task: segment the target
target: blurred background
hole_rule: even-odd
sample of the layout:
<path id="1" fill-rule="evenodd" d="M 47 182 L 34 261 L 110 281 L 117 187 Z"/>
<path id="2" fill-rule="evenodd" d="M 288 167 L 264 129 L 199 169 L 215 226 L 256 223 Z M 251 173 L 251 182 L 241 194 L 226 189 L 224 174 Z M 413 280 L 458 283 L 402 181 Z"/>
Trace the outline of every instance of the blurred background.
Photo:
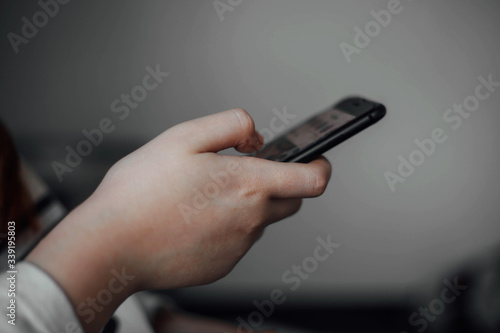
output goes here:
<path id="1" fill-rule="evenodd" d="M 89 196 L 113 163 L 177 123 L 235 107 L 245 108 L 255 120 L 257 129 L 270 129 L 276 115 L 286 113 L 296 116 L 280 128 L 289 128 L 347 95 L 360 95 L 385 104 L 389 112 L 384 120 L 325 154 L 334 167 L 332 181 L 323 197 L 305 202 L 299 214 L 272 226 L 230 275 L 214 284 L 169 292 L 185 309 L 235 320 L 239 316 L 248 322 L 258 307 L 253 303 L 268 300 L 273 289 L 282 289 L 287 301 L 275 307 L 265 324 L 280 323 L 296 332 L 498 332 L 500 315 L 500 200 L 499 115 L 500 90 L 494 92 L 456 129 L 442 119 L 446 112 L 476 92 L 480 76 L 500 83 L 500 45 L 498 41 L 500 2 L 495 0 L 387 1 L 272 0 L 168 1 L 70 1 L 51 16 L 35 15 L 42 10 L 36 1 L 2 0 L 0 7 L 1 34 L 0 89 L 1 117 L 11 131 L 25 161 L 43 178 L 69 210 Z M 448 139 L 392 191 L 384 175 L 387 171 L 397 174 L 401 156 L 406 159 L 418 147 L 413 141 L 428 139 L 435 128 L 442 128 Z M 58 179 L 53 162 L 65 163 L 68 145 L 74 149 L 85 137 L 81 131 L 96 129 L 105 117 L 116 126 L 78 165 Z M 341 244 L 327 260 L 310 266 L 319 237 Z M 139 94 L 148 67 L 170 73 L 146 97 Z M 121 94 L 140 96 L 126 111 L 114 112 L 112 105 L 125 107 Z M 24 16 L 31 22 L 38 20 L 38 29 L 25 28 Z M 294 264 L 311 272 L 303 275 L 291 272 Z M 344 51 L 347 43 L 354 52 L 346 58 Z M 390 21 L 379 13 L 391 13 Z"/>

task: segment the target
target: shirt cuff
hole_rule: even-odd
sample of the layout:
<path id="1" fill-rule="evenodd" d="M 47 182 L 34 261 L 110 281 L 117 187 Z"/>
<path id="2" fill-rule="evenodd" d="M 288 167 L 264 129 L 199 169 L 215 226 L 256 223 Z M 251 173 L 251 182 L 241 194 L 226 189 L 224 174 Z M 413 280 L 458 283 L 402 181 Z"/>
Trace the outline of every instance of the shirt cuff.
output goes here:
<path id="1" fill-rule="evenodd" d="M 83 330 L 76 316 L 71 303 L 61 288 L 46 272 L 34 265 L 28 262 L 22 262 L 17 264 L 17 273 L 13 274 L 3 273 L 1 279 L 3 283 L 7 282 L 10 286 L 9 277 L 15 276 L 15 298 L 10 297 L 7 301 L 10 305 L 11 299 L 15 299 L 15 326 L 11 324 L 2 323 L 1 327 L 7 327 L 7 332 L 30 332 L 51 333 L 60 332 L 83 333 Z M 9 285 L 7 289 L 1 288 L 8 291 Z M 8 295 L 2 295 L 3 298 Z"/>

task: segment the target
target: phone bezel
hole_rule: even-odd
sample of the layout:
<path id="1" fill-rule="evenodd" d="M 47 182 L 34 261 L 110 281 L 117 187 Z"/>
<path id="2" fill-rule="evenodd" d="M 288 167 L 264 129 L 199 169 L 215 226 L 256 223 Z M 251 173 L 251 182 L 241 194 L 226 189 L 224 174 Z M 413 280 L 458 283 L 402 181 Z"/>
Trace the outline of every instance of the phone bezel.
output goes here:
<path id="1" fill-rule="evenodd" d="M 308 163 L 335 146 L 339 144 L 375 123 L 384 117 L 386 113 L 386 109 L 384 105 L 358 97 L 352 97 L 344 99 L 333 106 L 345 113 L 353 115 L 355 118 L 337 129 L 327 136 L 319 140 L 293 155 L 288 156 L 281 162 Z M 308 119 L 304 123 L 317 116 L 317 115 Z M 332 109 L 330 108 L 324 111 L 325 112 Z M 294 127 L 298 129 L 301 125 Z"/>

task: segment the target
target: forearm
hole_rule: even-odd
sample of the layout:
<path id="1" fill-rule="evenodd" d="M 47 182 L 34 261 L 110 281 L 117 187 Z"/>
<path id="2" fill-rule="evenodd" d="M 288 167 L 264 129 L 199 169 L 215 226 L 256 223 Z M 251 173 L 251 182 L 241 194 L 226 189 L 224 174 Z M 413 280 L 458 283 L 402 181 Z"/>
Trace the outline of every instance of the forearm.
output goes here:
<path id="1" fill-rule="evenodd" d="M 99 209 L 91 197 L 65 218 L 28 256 L 27 260 L 47 272 L 59 285 L 67 295 L 80 321 L 86 332 L 99 332 L 118 307 L 125 299 L 136 291 L 137 280 L 122 258 L 123 256 L 118 248 L 112 246 L 118 242 L 112 241 L 113 235 L 112 231 L 106 230 L 107 223 L 105 214 L 99 214 Z M 96 219 L 104 219 L 95 223 Z"/>

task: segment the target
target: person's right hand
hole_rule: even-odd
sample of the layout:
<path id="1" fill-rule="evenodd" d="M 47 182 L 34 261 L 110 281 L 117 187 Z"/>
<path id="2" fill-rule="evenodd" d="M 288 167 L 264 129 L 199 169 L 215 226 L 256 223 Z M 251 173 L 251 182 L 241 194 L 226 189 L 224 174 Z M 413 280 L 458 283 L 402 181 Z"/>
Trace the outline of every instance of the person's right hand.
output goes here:
<path id="1" fill-rule="evenodd" d="M 28 258 L 49 272 L 64 288 L 75 305 L 104 286 L 112 269 L 120 270 L 123 266 L 132 277 L 130 292 L 146 289 L 175 288 L 210 283 L 226 275 L 257 240 L 266 226 L 293 214 L 300 208 L 302 198 L 316 197 L 323 193 L 330 178 L 331 169 L 327 159 L 321 158 L 307 164 L 281 163 L 245 156 L 232 156 L 216 154 L 221 150 L 232 147 L 247 154 L 262 146 L 262 138 L 255 130 L 253 120 L 244 110 L 236 109 L 179 124 L 168 130 L 147 144 L 118 162 L 111 168 L 93 195 L 66 218 Z M 89 277 L 87 272 L 94 272 L 95 277 Z"/>

